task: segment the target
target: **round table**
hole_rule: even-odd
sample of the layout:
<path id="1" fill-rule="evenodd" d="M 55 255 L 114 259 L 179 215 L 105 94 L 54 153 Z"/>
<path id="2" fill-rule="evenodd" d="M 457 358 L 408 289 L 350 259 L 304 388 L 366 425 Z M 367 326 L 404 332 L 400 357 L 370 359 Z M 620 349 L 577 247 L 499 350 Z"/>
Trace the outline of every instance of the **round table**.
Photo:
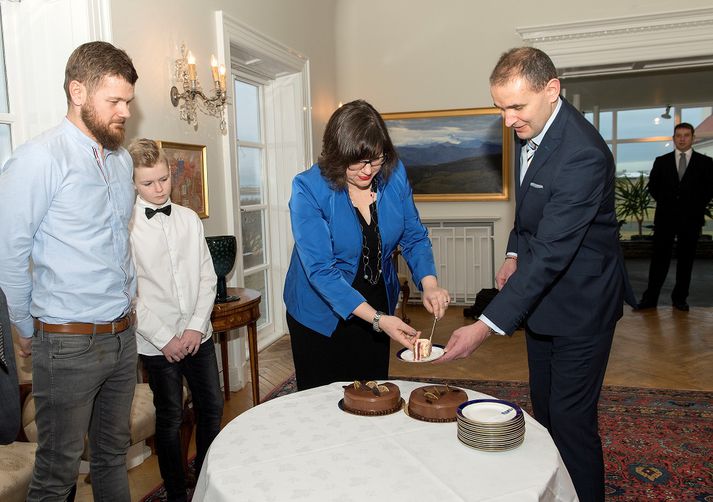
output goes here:
<path id="1" fill-rule="evenodd" d="M 457 423 L 427 423 L 410 418 L 402 411 L 387 416 L 369 417 L 351 415 L 340 410 L 338 404 L 343 395 L 343 382 L 284 396 L 261 404 L 238 416 L 223 429 L 211 446 L 199 477 L 193 501 L 228 502 L 239 500 L 262 501 L 332 501 L 464 501 L 487 500 L 510 501 L 576 501 L 576 494 L 569 475 L 547 430 L 525 413 L 526 433 L 524 443 L 518 448 L 503 452 L 482 452 L 466 446 L 457 440 Z M 402 397 L 407 400 L 411 390 L 425 383 L 390 380 L 401 388 Z M 469 399 L 491 397 L 467 389 Z"/>

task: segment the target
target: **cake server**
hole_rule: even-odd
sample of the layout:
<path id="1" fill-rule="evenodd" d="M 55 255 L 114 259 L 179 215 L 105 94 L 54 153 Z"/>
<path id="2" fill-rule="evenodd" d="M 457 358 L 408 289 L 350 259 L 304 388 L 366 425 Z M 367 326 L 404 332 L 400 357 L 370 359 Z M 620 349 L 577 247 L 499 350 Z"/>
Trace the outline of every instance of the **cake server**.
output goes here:
<path id="1" fill-rule="evenodd" d="M 438 318 L 434 316 L 434 319 L 430 335 L 429 339 L 429 343 L 431 341 L 434 333 L 436 324 L 438 320 Z"/>

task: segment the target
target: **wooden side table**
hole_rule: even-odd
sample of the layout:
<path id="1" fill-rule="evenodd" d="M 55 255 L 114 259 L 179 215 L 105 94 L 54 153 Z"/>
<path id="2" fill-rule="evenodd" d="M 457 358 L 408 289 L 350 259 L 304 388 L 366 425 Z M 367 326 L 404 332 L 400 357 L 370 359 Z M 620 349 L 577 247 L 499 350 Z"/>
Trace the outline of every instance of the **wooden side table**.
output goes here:
<path id="1" fill-rule="evenodd" d="M 230 399 L 228 360 L 228 333 L 232 330 L 247 326 L 252 386 L 253 402 L 255 406 L 260 403 L 257 339 L 257 330 L 256 323 L 260 316 L 259 304 L 261 300 L 260 292 L 245 288 L 228 288 L 227 294 L 240 296 L 238 300 L 225 303 L 215 303 L 211 317 L 213 330 L 221 346 L 221 358 L 223 370 L 223 378 L 225 398 L 226 401 Z"/>

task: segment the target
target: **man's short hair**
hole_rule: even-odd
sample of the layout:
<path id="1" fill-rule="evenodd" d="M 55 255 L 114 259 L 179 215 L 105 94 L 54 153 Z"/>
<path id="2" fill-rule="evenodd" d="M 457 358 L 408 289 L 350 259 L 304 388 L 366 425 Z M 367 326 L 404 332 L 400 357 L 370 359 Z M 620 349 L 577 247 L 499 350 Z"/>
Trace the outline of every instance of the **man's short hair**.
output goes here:
<path id="1" fill-rule="evenodd" d="M 146 138 L 141 138 L 132 141 L 128 148 L 130 154 L 132 159 L 134 168 L 145 167 L 153 167 L 161 163 L 165 163 L 168 167 L 168 160 L 163 150 L 156 141 Z"/>
<path id="2" fill-rule="evenodd" d="M 685 129 L 689 129 L 692 135 L 695 135 L 695 130 L 692 124 L 686 122 L 682 122 L 674 126 L 674 136 L 678 129 L 684 128 Z"/>
<path id="3" fill-rule="evenodd" d="M 85 85 L 90 95 L 105 76 L 117 76 L 122 78 L 132 85 L 138 80 L 138 75 L 128 54 L 123 50 L 117 48 L 108 42 L 96 41 L 83 44 L 76 48 L 70 56 L 66 65 L 64 87 L 68 102 L 70 101 L 69 83 L 75 80 Z"/>
<path id="4" fill-rule="evenodd" d="M 520 77 L 525 78 L 533 91 L 538 92 L 542 90 L 549 81 L 558 77 L 555 66 L 547 54 L 540 50 L 532 47 L 517 47 L 502 54 L 490 76 L 490 86 L 492 87 L 504 85 L 513 80 Z"/>

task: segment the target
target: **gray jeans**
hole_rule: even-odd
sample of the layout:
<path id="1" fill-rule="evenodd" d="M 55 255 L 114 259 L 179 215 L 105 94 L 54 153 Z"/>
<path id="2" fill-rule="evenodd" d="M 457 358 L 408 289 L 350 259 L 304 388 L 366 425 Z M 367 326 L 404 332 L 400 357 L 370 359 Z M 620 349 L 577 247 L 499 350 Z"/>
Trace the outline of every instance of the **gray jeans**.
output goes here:
<path id="1" fill-rule="evenodd" d="M 35 400 L 38 435 L 38 448 L 27 501 L 65 501 L 76 482 L 87 431 L 89 439 L 92 488 L 95 501 L 130 502 L 130 495 L 125 458 L 130 442 L 129 421 L 136 380 L 137 356 L 134 326 L 115 335 L 109 334 L 82 335 L 50 333 L 36 330 L 33 340 L 33 395 Z"/>

